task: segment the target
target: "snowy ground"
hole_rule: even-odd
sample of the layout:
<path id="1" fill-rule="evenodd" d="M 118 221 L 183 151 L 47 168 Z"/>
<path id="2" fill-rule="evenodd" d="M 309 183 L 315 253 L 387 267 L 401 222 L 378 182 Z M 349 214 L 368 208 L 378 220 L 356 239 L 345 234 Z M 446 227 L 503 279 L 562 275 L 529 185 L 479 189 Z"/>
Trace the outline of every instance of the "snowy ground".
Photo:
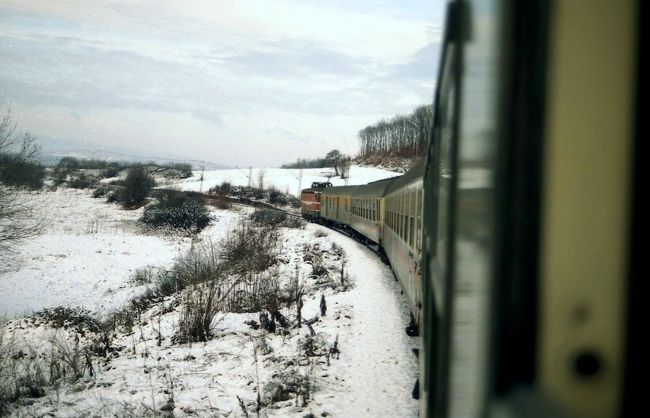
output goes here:
<path id="1" fill-rule="evenodd" d="M 27 195 L 36 204 L 39 214 L 44 220 L 46 228 L 43 234 L 19 247 L 16 269 L 0 275 L 0 316 L 11 316 L 58 305 L 85 306 L 94 311 L 115 308 L 143 289 L 127 284 L 136 270 L 151 267 L 164 267 L 170 264 L 177 255 L 189 247 L 190 239 L 176 236 L 148 236 L 139 231 L 136 222 L 143 209 L 132 211 L 123 210 L 117 205 L 107 204 L 101 199 L 93 199 L 88 191 L 62 188 L 55 192 L 46 192 Z"/>
<path id="2" fill-rule="evenodd" d="M 283 228 L 278 273 L 282 278 L 295 277 L 296 265 L 306 293 L 302 316 L 313 321 L 313 337 L 307 325 L 274 333 L 252 327 L 246 322 L 259 319 L 257 313 L 227 313 L 219 316 L 215 338 L 205 343 L 181 344 L 172 340 L 181 312 L 173 296 L 147 310 L 131 333 L 114 334 L 108 359 L 93 359 L 94 376 L 87 374 L 76 382 L 47 388 L 44 397 L 22 400 L 11 408 L 11 416 L 148 416 L 172 413 L 176 416 L 245 416 L 244 409 L 254 417 L 259 393 L 263 407 L 259 416 L 278 417 L 296 416 L 375 417 L 417 416 L 418 403 L 410 398 L 417 373 L 417 360 L 412 352 L 419 340 L 405 336 L 404 327 L 408 322 L 408 308 L 391 271 L 371 251 L 346 236 L 311 223 L 300 228 Z M 64 189 L 32 197 L 48 199 L 50 226 L 45 234 L 25 244 L 21 250 L 22 268 L 0 276 L 0 309 L 11 315 L 48 306 L 83 306 L 102 315 L 145 289 L 130 282 L 134 271 L 146 267 L 165 268 L 192 245 L 190 239 L 177 236 L 145 235 L 134 225 L 140 211 L 127 211 L 91 198 L 87 192 Z M 46 362 L 53 343 L 72 348 L 79 337 L 72 329 L 55 328 L 29 317 L 8 322 L 3 339 L 27 346 L 26 350 Z M 218 242 L 249 212 L 213 210 L 214 222 L 193 241 Z M 320 256 L 328 274 L 317 280 L 310 276 L 312 266 L 305 261 L 313 254 Z M 285 388 L 306 383 L 311 393 L 305 395 Z M 320 296 L 327 297 L 327 314 L 321 317 Z M 293 308 L 285 308 L 282 313 L 291 321 L 296 319 Z M 345 286 L 339 285 L 341 267 L 345 261 Z M 305 349 L 308 342 L 314 351 L 310 354 Z M 91 333 L 81 336 L 82 344 Z"/>
<path id="3" fill-rule="evenodd" d="M 264 188 L 274 187 L 281 191 L 298 196 L 300 189 L 300 169 L 258 168 L 252 168 L 251 182 L 249 184 L 249 169 L 226 169 L 203 172 L 204 182 L 200 181 L 201 171 L 195 171 L 192 177 L 173 184 L 182 190 L 193 191 L 206 191 L 210 188 L 225 182 L 240 186 L 251 185 L 255 187 L 259 186 L 260 173 L 264 172 Z M 347 185 L 359 185 L 399 175 L 399 173 L 371 167 L 351 166 Z M 303 169 L 302 189 L 310 187 L 312 182 L 324 182 L 329 180 L 335 186 L 346 185 L 346 181 L 338 177 L 333 177 L 334 171 L 326 168 L 319 169 Z"/>

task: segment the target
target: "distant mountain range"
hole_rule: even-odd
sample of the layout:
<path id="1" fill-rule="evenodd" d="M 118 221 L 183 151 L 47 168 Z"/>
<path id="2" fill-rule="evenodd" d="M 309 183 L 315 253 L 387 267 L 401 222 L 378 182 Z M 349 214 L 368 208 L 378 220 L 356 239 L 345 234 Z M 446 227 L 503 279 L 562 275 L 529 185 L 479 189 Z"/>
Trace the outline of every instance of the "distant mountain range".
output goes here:
<path id="1" fill-rule="evenodd" d="M 89 144 L 78 141 L 72 141 L 55 138 L 49 138 L 39 141 L 41 147 L 40 160 L 45 165 L 56 165 L 61 158 L 66 157 L 73 157 L 79 159 L 95 159 L 107 161 L 132 162 L 153 162 L 162 164 L 167 163 L 187 163 L 192 165 L 194 169 L 199 169 L 204 166 L 206 170 L 213 170 L 231 168 L 225 165 L 208 161 L 185 158 L 156 153 L 146 153 L 139 151 L 127 150 L 116 147 L 108 147 L 95 144 Z"/>

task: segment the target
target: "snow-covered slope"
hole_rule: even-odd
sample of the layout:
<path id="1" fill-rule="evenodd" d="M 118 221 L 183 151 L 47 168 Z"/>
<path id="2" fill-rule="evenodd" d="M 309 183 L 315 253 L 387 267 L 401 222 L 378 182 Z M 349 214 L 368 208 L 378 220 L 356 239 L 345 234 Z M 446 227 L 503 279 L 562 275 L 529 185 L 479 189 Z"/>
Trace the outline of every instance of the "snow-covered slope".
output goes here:
<path id="1" fill-rule="evenodd" d="M 258 313 L 219 313 L 214 338 L 204 343 L 180 343 L 174 339 L 182 312 L 178 296 L 171 296 L 137 316 L 136 326 L 129 332 L 114 332 L 109 357 L 90 358 L 94 371 L 75 381 L 46 386 L 41 398 L 24 399 L 10 406 L 9 416 L 166 416 L 224 416 L 233 417 L 254 416 L 259 393 L 262 405 L 259 417 L 303 417 L 309 414 L 326 417 L 417 417 L 418 403 L 410 397 L 417 374 L 417 360 L 412 351 L 420 341 L 403 333 L 409 318 L 408 307 L 389 266 L 383 264 L 374 253 L 348 237 L 314 223 L 298 228 L 282 228 L 276 275 L 282 280 L 298 275 L 305 291 L 302 316 L 312 324 L 286 328 L 283 332 L 274 333 L 252 327 L 250 321 L 259 320 Z M 88 191 L 64 190 L 31 195 L 31 200 L 40 201 L 50 224 L 45 233 L 20 247 L 20 269 L 0 275 L 0 309 L 8 315 L 60 305 L 83 307 L 103 317 L 146 287 L 130 282 L 136 269 L 167 267 L 192 246 L 220 242 L 250 210 L 235 211 L 211 209 L 213 223 L 192 240 L 179 235 L 147 234 L 134 223 L 142 211 L 128 211 L 91 197 Z M 18 345 L 11 348 L 33 353 L 46 364 L 57 346 L 73 353 L 79 337 L 72 328 L 56 328 L 35 318 L 12 320 L 0 333 L 0 355 L 8 342 Z M 318 253 L 327 276 L 314 278 L 308 255 Z M 281 308 L 288 321 L 296 321 L 295 306 Z M 310 389 L 307 395 L 290 387 L 295 381 Z M 321 315 L 320 296 L 327 297 L 327 315 Z M 305 344 L 312 340 L 317 354 L 305 354 Z M 337 284 L 344 265 L 345 286 Z M 80 344 L 93 336 L 88 332 Z"/>

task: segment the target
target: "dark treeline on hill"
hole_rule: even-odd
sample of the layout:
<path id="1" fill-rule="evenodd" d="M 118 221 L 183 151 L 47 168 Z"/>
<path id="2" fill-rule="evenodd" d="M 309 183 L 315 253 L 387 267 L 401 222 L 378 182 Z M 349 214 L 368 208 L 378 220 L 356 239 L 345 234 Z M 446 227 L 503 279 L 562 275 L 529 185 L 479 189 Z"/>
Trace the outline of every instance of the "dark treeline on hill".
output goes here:
<path id="1" fill-rule="evenodd" d="M 321 168 L 328 167 L 330 163 L 326 158 L 304 159 L 299 158 L 296 162 L 292 163 L 284 164 L 280 168 Z"/>
<path id="2" fill-rule="evenodd" d="M 321 168 L 330 167 L 335 169 L 338 176 L 342 165 L 346 163 L 351 157 L 345 155 L 338 150 L 334 149 L 326 154 L 324 158 L 308 159 L 298 159 L 296 162 L 282 165 L 281 168 Z"/>
<path id="3" fill-rule="evenodd" d="M 419 107 L 411 113 L 404 115 L 397 115 L 388 120 L 382 120 L 359 131 L 358 136 L 360 144 L 360 157 L 365 158 L 390 155 L 390 156 L 411 158 L 424 156 L 433 122 L 433 105 Z"/>

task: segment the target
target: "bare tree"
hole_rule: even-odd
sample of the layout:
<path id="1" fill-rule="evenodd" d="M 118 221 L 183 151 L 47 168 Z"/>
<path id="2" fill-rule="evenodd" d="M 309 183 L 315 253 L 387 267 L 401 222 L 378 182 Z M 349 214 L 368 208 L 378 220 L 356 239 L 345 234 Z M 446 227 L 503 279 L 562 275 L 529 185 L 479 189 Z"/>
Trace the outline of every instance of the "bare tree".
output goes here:
<path id="1" fill-rule="evenodd" d="M 33 136 L 28 133 L 18 134 L 9 109 L 8 109 L 0 122 L 0 255 L 0 271 L 5 270 L 13 265 L 16 243 L 39 234 L 43 228 L 43 223 L 35 213 L 34 205 L 24 197 L 16 188 L 25 186 L 33 188 L 42 183 L 43 169 L 35 160 L 39 150 Z"/>
<path id="2" fill-rule="evenodd" d="M 339 150 L 334 149 L 326 154 L 325 158 L 331 167 L 335 169 L 335 175 L 339 177 L 339 165 L 344 156 L 343 155 Z"/>
<path id="3" fill-rule="evenodd" d="M 432 127 L 433 117 L 433 105 L 419 107 L 409 114 L 395 116 L 389 120 L 382 120 L 359 131 L 358 135 L 362 157 L 383 156 L 389 155 L 410 158 L 424 155 Z"/>
<path id="4" fill-rule="evenodd" d="M 39 152 L 39 148 L 36 142 L 36 138 L 27 131 L 21 134 L 17 132 L 17 126 L 13 121 L 11 109 L 9 107 L 5 112 L 0 122 L 0 155 L 11 155 L 13 158 L 28 161 L 34 161 Z"/>

